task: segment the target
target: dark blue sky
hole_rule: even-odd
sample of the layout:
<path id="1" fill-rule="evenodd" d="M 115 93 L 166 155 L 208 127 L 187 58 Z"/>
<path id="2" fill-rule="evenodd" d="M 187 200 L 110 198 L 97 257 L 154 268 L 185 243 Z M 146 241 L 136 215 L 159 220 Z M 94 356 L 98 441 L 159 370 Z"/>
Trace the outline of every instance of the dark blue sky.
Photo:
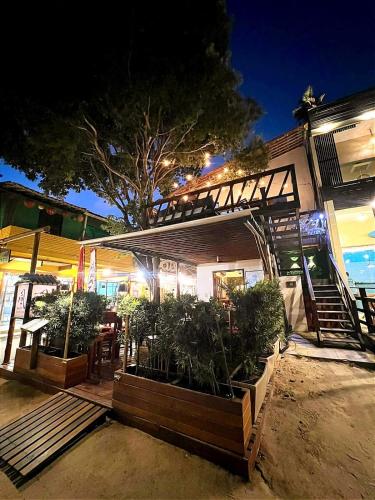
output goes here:
<path id="1" fill-rule="evenodd" d="M 276 2 L 255 2 L 248 0 L 228 0 L 228 10 L 233 19 L 233 28 L 231 45 L 233 66 L 243 75 L 242 92 L 256 99 L 263 107 L 264 115 L 254 129 L 267 140 L 292 128 L 296 125 L 291 113 L 307 85 L 312 84 L 316 93 L 326 93 L 326 101 L 330 101 L 375 85 L 375 1 L 364 0 L 358 3 L 333 0 L 324 2 Z M 90 192 L 72 193 L 65 200 L 105 215 L 118 212 Z M 0 163 L 1 180 L 12 180 L 35 188 L 36 184 L 28 181 L 24 175 Z M 217 159 L 214 164 L 219 164 L 221 160 Z"/>

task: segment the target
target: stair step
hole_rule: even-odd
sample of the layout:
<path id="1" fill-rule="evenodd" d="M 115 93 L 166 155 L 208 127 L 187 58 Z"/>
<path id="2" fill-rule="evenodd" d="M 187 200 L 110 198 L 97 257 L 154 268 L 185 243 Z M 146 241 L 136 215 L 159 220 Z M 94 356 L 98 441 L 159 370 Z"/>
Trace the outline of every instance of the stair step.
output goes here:
<path id="1" fill-rule="evenodd" d="M 273 228 L 278 227 L 282 227 L 295 226 L 295 228 L 298 228 L 298 221 L 296 220 L 292 220 L 294 221 L 275 222 L 270 222 L 269 226 Z"/>
<path id="2" fill-rule="evenodd" d="M 349 314 L 348 311 L 345 311 L 337 309 L 338 310 L 332 309 L 325 310 L 323 309 L 318 309 L 317 311 L 318 315 L 319 313 L 326 314 Z M 333 304 L 332 305 L 336 306 L 339 304 Z"/>
<path id="3" fill-rule="evenodd" d="M 331 318 L 318 318 L 318 321 L 322 323 L 327 322 L 325 323 L 329 322 L 348 323 L 352 324 L 350 319 Z"/>
<path id="4" fill-rule="evenodd" d="M 296 230 L 287 230 L 283 231 L 279 230 L 281 231 L 272 231 L 272 235 L 275 237 L 286 238 L 290 239 L 295 238 L 299 238 L 299 232 Z"/>
<path id="5" fill-rule="evenodd" d="M 336 285 L 313 285 L 313 289 L 317 291 L 333 290 L 337 290 L 337 289 Z"/>
<path id="6" fill-rule="evenodd" d="M 348 333 L 356 333 L 355 330 L 351 329 L 341 328 L 334 328 L 322 327 L 321 326 L 320 331 L 327 332 Z"/>
<path id="7" fill-rule="evenodd" d="M 319 306 L 340 306 L 345 307 L 343 303 L 331 302 L 326 302 L 320 303 L 316 302 L 316 305 Z M 319 297 L 320 299 L 325 297 Z M 329 297 L 327 298 L 331 298 L 333 297 Z"/>
<path id="8" fill-rule="evenodd" d="M 337 290 L 314 290 L 315 295 L 316 294 L 329 294 L 329 296 L 334 296 L 336 295 L 341 296 L 339 291 Z M 321 295 L 319 296 L 322 297 Z"/>

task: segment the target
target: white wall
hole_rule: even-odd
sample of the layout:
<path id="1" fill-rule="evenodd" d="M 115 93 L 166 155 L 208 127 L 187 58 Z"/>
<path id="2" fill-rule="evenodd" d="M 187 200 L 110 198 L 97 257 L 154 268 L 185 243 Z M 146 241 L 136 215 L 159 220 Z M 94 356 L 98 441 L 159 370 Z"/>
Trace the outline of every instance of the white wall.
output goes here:
<path id="1" fill-rule="evenodd" d="M 252 260 L 242 260 L 228 263 L 203 264 L 197 266 L 197 295 L 199 299 L 207 301 L 211 297 L 213 296 L 213 272 L 217 271 L 221 271 L 242 269 L 245 271 L 259 271 L 259 279 L 263 279 L 264 273 L 261 259 L 254 259 Z"/>
<path id="2" fill-rule="evenodd" d="M 304 146 L 300 146 L 274 159 L 270 160 L 269 165 L 269 169 L 273 169 L 291 164 L 295 165 L 296 176 L 301 205 L 301 211 L 315 210 L 316 206 L 314 198 L 314 193 L 313 186 L 308 163 L 306 153 Z"/>
<path id="3" fill-rule="evenodd" d="M 299 276 L 283 276 L 279 278 L 281 291 L 283 295 L 287 318 L 294 331 L 306 332 L 308 329 L 305 309 L 304 304 L 301 277 Z M 292 283 L 295 286 L 291 286 Z"/>

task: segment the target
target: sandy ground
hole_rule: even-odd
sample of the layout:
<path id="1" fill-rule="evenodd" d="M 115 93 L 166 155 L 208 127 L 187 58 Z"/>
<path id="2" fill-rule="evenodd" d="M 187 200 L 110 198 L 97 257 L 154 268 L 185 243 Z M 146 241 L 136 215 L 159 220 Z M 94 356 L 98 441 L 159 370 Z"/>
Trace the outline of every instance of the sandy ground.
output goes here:
<path id="1" fill-rule="evenodd" d="M 228 498 L 232 499 L 253 498 L 317 498 L 322 499 L 345 498 L 375 498 L 375 381 L 373 372 L 343 364 L 305 360 L 288 356 L 283 359 L 276 377 L 274 397 L 265 424 L 265 430 L 259 464 L 252 483 L 247 483 L 216 466 L 134 429 L 112 422 L 97 430 L 52 464 L 37 477 L 17 491 L 4 474 L 0 472 L 0 499 L 109 498 L 184 498 L 188 499 L 209 498 Z M 14 382 L 0 380 L 0 425 L 21 414 L 48 396 Z"/>

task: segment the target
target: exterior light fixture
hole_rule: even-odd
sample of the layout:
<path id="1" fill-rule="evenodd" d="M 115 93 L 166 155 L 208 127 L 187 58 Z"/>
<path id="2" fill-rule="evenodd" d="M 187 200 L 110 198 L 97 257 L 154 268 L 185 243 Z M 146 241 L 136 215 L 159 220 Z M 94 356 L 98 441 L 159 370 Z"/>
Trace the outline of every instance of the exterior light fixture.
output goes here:
<path id="1" fill-rule="evenodd" d="M 335 129 L 336 125 L 335 123 L 326 123 L 328 124 L 324 124 L 316 129 L 316 132 L 321 133 L 327 133 Z"/>
<path id="2" fill-rule="evenodd" d="M 110 269 L 104 269 L 102 273 L 103 276 L 106 277 L 110 276 L 112 274 L 112 270 Z"/>
<path id="3" fill-rule="evenodd" d="M 375 110 L 370 110 L 372 111 L 368 111 L 360 115 L 359 115 L 357 119 L 365 121 L 366 120 L 375 119 Z"/>

